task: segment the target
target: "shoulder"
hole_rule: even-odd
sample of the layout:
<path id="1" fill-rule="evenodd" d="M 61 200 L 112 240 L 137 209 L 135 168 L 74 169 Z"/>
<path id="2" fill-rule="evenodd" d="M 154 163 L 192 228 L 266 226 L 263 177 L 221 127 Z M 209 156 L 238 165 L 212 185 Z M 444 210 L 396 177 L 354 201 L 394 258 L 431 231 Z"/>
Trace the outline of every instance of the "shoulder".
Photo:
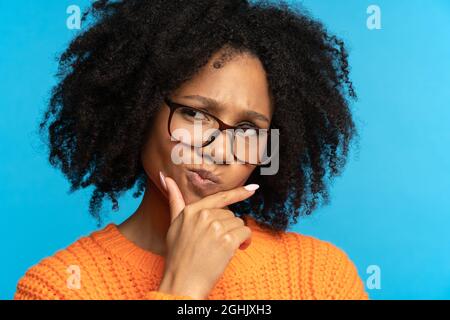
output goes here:
<path id="1" fill-rule="evenodd" d="M 309 255 L 314 254 L 314 257 L 317 262 L 320 262 L 320 260 L 331 262 L 337 260 L 340 262 L 346 261 L 347 263 L 350 259 L 346 252 L 343 249 L 329 241 L 323 240 L 313 236 L 301 234 L 296 232 L 286 232 L 282 235 L 292 248 L 290 249 L 296 250 L 300 250 L 300 254 Z"/>
<path id="2" fill-rule="evenodd" d="M 278 266 L 283 270 L 287 270 L 294 287 L 301 291 L 301 296 L 307 299 L 336 299 L 365 300 L 369 298 L 364 288 L 364 284 L 358 273 L 356 266 L 344 250 L 331 242 L 311 236 L 289 231 L 274 234 L 259 227 L 254 219 L 249 218 L 247 224 L 255 233 L 255 243 L 254 250 L 271 258 L 264 262 Z"/>
<path id="3" fill-rule="evenodd" d="M 301 277 L 309 276 L 314 285 L 314 289 L 319 298 L 324 299 L 368 299 L 368 296 L 364 289 L 364 283 L 360 277 L 356 266 L 347 253 L 343 249 L 332 243 L 315 237 L 294 232 L 286 232 L 283 234 L 284 242 L 288 245 L 290 254 L 298 259 Z"/>
<path id="4" fill-rule="evenodd" d="M 81 268 L 92 268 L 95 264 L 95 260 L 94 256 L 98 254 L 96 246 L 91 237 L 87 236 L 82 236 L 68 246 L 57 251 L 52 255 L 44 258 L 34 265 L 30 267 L 18 281 L 14 299 L 77 299 L 81 299 L 84 293 L 79 288 L 79 277 Z"/>
<path id="5" fill-rule="evenodd" d="M 260 227 L 253 217 L 244 217 L 247 224 L 252 230 L 258 240 L 262 240 L 263 246 L 271 250 L 280 250 L 287 251 L 295 257 L 299 255 L 306 261 L 314 261 L 316 263 L 328 263 L 341 264 L 343 261 L 348 262 L 352 262 L 345 251 L 332 243 L 312 236 L 306 235 L 291 231 L 286 231 L 277 233 L 273 233 Z"/>

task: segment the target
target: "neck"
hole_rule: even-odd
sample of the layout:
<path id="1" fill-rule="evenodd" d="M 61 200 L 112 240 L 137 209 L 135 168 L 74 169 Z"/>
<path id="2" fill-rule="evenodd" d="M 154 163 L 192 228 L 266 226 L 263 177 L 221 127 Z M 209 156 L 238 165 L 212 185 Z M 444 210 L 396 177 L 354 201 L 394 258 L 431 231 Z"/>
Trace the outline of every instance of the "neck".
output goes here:
<path id="1" fill-rule="evenodd" d="M 159 255 L 164 256 L 166 251 L 166 236 L 170 223 L 170 213 L 167 199 L 155 185 L 151 180 L 147 178 L 146 186 L 143 198 L 139 206 L 133 214 L 126 220 L 117 227 L 123 235 L 131 241 L 143 249 Z"/>

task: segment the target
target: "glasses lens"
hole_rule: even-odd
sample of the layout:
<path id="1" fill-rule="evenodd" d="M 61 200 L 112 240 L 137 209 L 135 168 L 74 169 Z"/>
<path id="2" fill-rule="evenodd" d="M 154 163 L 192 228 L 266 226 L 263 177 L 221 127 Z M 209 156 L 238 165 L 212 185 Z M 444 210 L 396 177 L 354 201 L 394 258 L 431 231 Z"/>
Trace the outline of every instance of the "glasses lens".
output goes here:
<path id="1" fill-rule="evenodd" d="M 217 120 L 206 113 L 198 109 L 190 107 L 179 107 L 173 113 L 170 124 L 170 131 L 173 139 L 194 147 L 202 147 L 212 140 L 215 140 L 221 132 L 218 130 L 220 126 Z M 231 132 L 225 131 L 228 137 L 235 136 L 232 145 L 232 150 L 234 155 L 239 162 L 257 165 L 267 163 L 270 159 L 270 154 L 267 153 L 270 148 L 268 138 L 268 129 L 246 128 L 239 128 Z M 216 148 L 228 148 L 230 139 L 227 138 L 225 144 L 219 142 Z"/>
<path id="2" fill-rule="evenodd" d="M 201 147 L 215 135 L 219 126 L 218 122 L 207 114 L 197 109 L 188 107 L 180 107 L 175 110 L 171 119 L 170 130 L 173 138 L 177 140 L 195 147 Z"/>
<path id="3" fill-rule="evenodd" d="M 248 129 L 239 129 L 235 130 L 233 149 L 234 154 L 239 161 L 250 164 L 254 164 L 256 165 L 265 163 L 270 158 L 270 154 L 267 154 L 268 146 L 268 129 L 260 129 L 250 128 Z"/>

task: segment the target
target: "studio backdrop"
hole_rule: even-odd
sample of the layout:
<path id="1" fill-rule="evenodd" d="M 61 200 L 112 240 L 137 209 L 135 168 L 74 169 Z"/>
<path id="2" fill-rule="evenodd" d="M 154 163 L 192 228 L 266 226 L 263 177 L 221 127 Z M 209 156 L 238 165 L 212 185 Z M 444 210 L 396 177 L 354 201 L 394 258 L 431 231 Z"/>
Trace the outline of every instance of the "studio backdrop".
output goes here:
<path id="1" fill-rule="evenodd" d="M 290 3 L 308 10 L 312 16 L 321 20 L 328 30 L 345 41 L 349 53 L 350 75 L 358 98 L 351 106 L 359 134 L 358 143 L 352 147 L 347 164 L 342 174 L 330 183 L 330 201 L 321 205 L 312 215 L 300 218 L 291 230 L 330 241 L 345 251 L 354 261 L 371 299 L 450 299 L 450 0 L 374 0 L 306 0 Z M 17 282 L 29 267 L 99 227 L 87 211 L 92 188 L 70 193 L 67 180 L 48 163 L 45 147 L 37 134 L 38 122 L 47 105 L 51 87 L 56 83 L 57 57 L 73 37 L 83 30 L 76 17 L 91 3 L 87 0 L 10 1 L 0 0 L 0 182 L 1 230 L 0 299 L 12 299 Z M 139 201 L 126 193 L 120 200 L 120 211 L 107 214 L 102 226 L 111 221 L 120 223 L 134 211 Z M 111 203 L 105 203 L 103 210 L 110 211 Z"/>

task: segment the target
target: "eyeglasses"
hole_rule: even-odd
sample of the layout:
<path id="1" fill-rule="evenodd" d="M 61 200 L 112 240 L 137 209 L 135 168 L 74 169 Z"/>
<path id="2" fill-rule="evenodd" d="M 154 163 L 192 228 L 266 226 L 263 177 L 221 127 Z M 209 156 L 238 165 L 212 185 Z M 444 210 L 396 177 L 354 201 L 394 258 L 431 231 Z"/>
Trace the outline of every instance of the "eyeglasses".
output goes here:
<path id="1" fill-rule="evenodd" d="M 262 165 L 267 164 L 270 160 L 271 156 L 266 153 L 270 150 L 270 129 L 263 129 L 249 125 L 237 126 L 228 125 L 215 116 L 209 113 L 199 109 L 174 102 L 169 98 L 165 96 L 164 101 L 170 109 L 168 121 L 168 131 L 173 140 L 181 142 L 192 147 L 202 148 L 212 143 L 220 135 L 222 131 L 226 131 L 231 140 L 232 152 L 234 159 L 242 163 L 257 165 Z"/>

